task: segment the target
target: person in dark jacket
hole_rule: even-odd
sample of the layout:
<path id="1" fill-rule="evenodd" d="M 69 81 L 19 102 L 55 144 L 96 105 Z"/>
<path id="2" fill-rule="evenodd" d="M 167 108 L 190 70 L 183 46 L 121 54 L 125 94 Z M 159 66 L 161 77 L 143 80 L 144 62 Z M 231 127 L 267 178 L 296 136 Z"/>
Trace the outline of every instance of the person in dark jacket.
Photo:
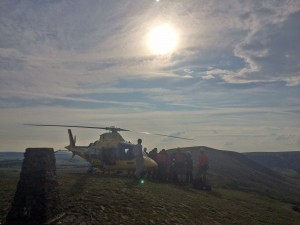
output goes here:
<path id="1" fill-rule="evenodd" d="M 186 163 L 186 183 L 189 184 L 193 182 L 193 161 L 192 157 L 191 152 L 187 152 Z"/>
<path id="2" fill-rule="evenodd" d="M 185 162 L 186 164 L 186 154 L 179 148 L 178 148 L 174 155 L 173 161 L 174 163 L 174 172 L 176 173 L 177 183 L 182 184 L 185 182 L 186 167 Z"/>
<path id="3" fill-rule="evenodd" d="M 158 168 L 151 168 L 153 169 L 149 169 L 147 172 L 147 178 L 150 179 L 156 179 L 157 169 Z M 152 149 L 147 156 L 156 162 L 157 154 L 158 154 L 157 152 L 157 148 Z"/>
<path id="4" fill-rule="evenodd" d="M 165 149 L 163 149 L 157 154 L 156 161 L 158 165 L 157 175 L 157 179 L 160 181 L 166 181 L 167 177 L 167 171 L 169 164 L 169 158 L 167 153 Z"/>

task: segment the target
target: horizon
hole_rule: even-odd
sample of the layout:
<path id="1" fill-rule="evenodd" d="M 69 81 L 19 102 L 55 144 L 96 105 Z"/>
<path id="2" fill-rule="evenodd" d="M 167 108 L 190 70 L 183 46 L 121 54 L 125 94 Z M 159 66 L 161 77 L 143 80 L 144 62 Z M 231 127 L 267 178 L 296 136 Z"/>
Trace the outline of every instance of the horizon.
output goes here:
<path id="1" fill-rule="evenodd" d="M 300 41 L 300 1 L 294 0 L 276 2 L 251 0 L 246 2 L 238 0 L 220 1 L 190 0 L 186 1 L 154 0 L 142 0 L 106 1 L 102 0 L 86 1 L 56 1 L 46 2 L 3 0 L 0 4 L 0 141 L 0 152 L 10 149 L 21 152 L 32 146 L 50 146 L 55 149 L 61 149 L 68 144 L 67 128 L 47 127 L 29 127 L 22 124 L 59 124 L 89 126 L 114 126 L 131 130 L 196 139 L 192 141 L 128 132 L 121 133 L 124 139 L 133 143 L 139 138 L 143 138 L 143 145 L 149 149 L 156 147 L 160 150 L 186 146 L 206 146 L 238 152 L 262 151 L 271 152 L 300 150 Z M 86 145 L 97 140 L 102 132 L 86 129 L 71 129 L 77 137 L 77 145 Z"/>
<path id="2" fill-rule="evenodd" d="M 183 148 L 181 149 L 190 148 L 207 148 L 219 151 L 230 152 L 234 152 L 243 154 L 244 153 L 285 153 L 300 152 L 300 150 L 295 150 L 287 151 L 283 150 L 279 151 L 264 151 L 260 150 L 258 151 L 254 151 L 240 152 L 228 149 L 218 149 L 207 146 L 189 146 L 187 147 L 183 146 L 179 148 Z M 2 153 L 25 153 L 26 149 L 22 150 L 13 150 L 9 151 L 9 150 L 0 151 L 0 155 Z M 65 153 L 72 154 L 72 152 L 68 150 L 62 149 L 54 149 L 53 147 L 54 151 L 58 151 L 60 152 L 55 152 L 55 154 L 60 153 Z M 30 148 L 53 148 L 51 147 L 27 147 Z M 176 147 L 174 148 L 165 149 L 166 151 L 178 149 Z M 152 150 L 153 149 L 147 149 L 148 152 Z M 162 149 L 158 149 L 158 152 L 162 151 L 160 150 Z M 83 158 L 79 156 L 77 156 L 80 158 Z"/>

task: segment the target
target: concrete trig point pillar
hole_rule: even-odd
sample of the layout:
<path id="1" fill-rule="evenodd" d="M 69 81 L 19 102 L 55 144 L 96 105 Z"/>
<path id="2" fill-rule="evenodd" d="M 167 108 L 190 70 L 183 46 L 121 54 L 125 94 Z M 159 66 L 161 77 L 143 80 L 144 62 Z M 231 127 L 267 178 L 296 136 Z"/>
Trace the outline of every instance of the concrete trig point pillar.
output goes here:
<path id="1" fill-rule="evenodd" d="M 6 218 L 6 225 L 14 225 L 21 224 L 28 225 L 46 224 L 53 219 L 62 215 L 62 210 L 59 193 L 58 184 L 56 177 L 56 162 L 53 148 L 27 148 L 24 155 L 24 159 L 17 188 L 11 208 L 11 209 Z"/>

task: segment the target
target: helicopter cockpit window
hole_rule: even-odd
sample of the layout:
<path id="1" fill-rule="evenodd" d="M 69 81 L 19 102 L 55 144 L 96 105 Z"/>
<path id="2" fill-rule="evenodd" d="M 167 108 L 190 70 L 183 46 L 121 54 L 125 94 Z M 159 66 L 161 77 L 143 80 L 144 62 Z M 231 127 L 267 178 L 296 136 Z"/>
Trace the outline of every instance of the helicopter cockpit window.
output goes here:
<path id="1" fill-rule="evenodd" d="M 117 157 L 118 159 L 123 160 L 130 160 L 134 159 L 133 150 L 133 145 L 129 144 L 119 144 L 118 146 Z"/>

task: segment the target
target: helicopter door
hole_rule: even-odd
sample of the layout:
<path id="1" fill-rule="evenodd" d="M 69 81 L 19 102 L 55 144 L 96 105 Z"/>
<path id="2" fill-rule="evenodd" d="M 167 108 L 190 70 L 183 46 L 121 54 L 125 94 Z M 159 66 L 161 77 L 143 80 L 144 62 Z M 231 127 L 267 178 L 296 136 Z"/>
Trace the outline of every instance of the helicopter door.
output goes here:
<path id="1" fill-rule="evenodd" d="M 132 160 L 134 159 L 133 150 L 134 145 L 125 143 L 120 143 L 118 146 L 117 154 L 117 158 L 120 160 Z"/>
<path id="2" fill-rule="evenodd" d="M 134 159 L 133 148 L 127 148 L 129 149 L 125 149 L 126 153 L 127 160 L 133 160 Z"/>

